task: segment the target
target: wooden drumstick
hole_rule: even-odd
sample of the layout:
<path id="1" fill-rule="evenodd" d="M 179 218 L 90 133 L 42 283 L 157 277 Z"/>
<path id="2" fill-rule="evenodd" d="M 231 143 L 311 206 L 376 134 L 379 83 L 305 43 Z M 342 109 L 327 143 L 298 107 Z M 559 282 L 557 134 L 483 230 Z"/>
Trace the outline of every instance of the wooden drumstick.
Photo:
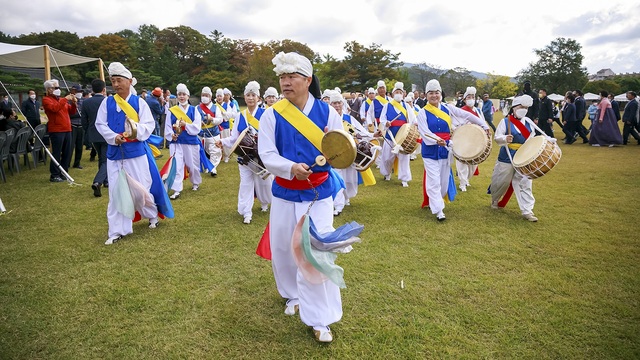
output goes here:
<path id="1" fill-rule="evenodd" d="M 430 135 L 426 133 L 424 134 L 423 135 L 437 142 L 438 141 L 443 140 L 442 138 L 435 136 Z"/>

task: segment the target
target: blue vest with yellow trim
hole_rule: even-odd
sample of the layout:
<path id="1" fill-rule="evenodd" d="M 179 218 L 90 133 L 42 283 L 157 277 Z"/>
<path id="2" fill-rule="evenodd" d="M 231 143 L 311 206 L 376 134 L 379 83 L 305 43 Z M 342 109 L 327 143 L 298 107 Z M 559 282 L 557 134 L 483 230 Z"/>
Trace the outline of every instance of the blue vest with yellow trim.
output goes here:
<path id="1" fill-rule="evenodd" d="M 448 158 L 449 152 L 447 148 L 436 144 L 434 145 L 427 145 L 423 141 L 421 151 L 422 157 L 435 160 L 444 159 Z M 447 122 L 444 120 L 437 117 L 433 114 L 423 109 L 426 114 L 428 128 L 434 133 L 450 133 L 451 131 Z M 450 113 L 447 107 L 441 105 L 439 109 L 448 114 Z"/>
<path id="2" fill-rule="evenodd" d="M 397 109 L 389 102 L 386 113 L 387 119 L 390 122 L 394 119 L 393 121 L 402 121 L 404 124 L 391 126 L 389 128 L 394 137 L 397 136 L 397 133 L 402 125 L 407 123 L 407 118 L 402 112 L 398 113 Z M 403 101 L 399 104 L 408 111 L 411 111 L 411 109 L 407 109 L 407 107 Z M 388 132 L 385 136 L 388 140 L 392 140 Z"/>
<path id="3" fill-rule="evenodd" d="M 385 106 L 380 101 L 375 98 L 373 99 L 374 113 L 374 117 L 377 119 L 379 119 L 383 108 Z M 385 95 L 385 99 L 388 101 L 389 100 Z"/>
<path id="4" fill-rule="evenodd" d="M 244 113 L 241 113 L 239 120 L 237 122 L 237 127 L 238 133 L 240 133 L 246 129 L 249 126 L 248 121 L 244 116 Z M 266 109 L 258 108 L 254 117 L 259 121 L 260 117 L 261 117 L 265 110 Z M 259 129 L 253 129 L 258 133 Z"/>
<path id="5" fill-rule="evenodd" d="M 172 143 L 184 144 L 193 145 L 199 145 L 200 141 L 197 135 L 190 135 L 186 130 L 181 132 L 176 141 L 172 141 Z M 186 114 L 193 122 L 195 117 L 195 107 L 190 104 Z M 171 112 L 171 124 L 174 125 L 177 120 L 176 116 Z"/>
<path id="6" fill-rule="evenodd" d="M 197 111 L 200 113 L 202 120 L 203 118 L 201 133 L 200 131 L 199 136 L 208 138 L 216 136 L 220 134 L 219 127 L 220 126 L 213 126 L 209 128 L 205 128 L 204 120 L 207 114 L 199 107 L 201 106 L 196 106 Z M 211 107 L 214 109 L 212 111 L 215 115 L 216 106 L 215 104 Z"/>
<path id="7" fill-rule="evenodd" d="M 316 157 L 322 153 L 286 120 L 274 110 L 275 120 L 275 144 L 278 151 L 281 156 L 296 163 L 306 163 L 308 166 L 314 164 Z M 272 182 L 272 193 L 275 197 L 294 202 L 311 201 L 315 198 L 315 194 L 313 190 L 291 190 L 282 187 L 275 182 Z M 308 116 L 311 121 L 323 131 L 328 124 L 329 114 L 329 105 L 318 99 L 314 99 L 314 104 Z M 323 199 L 333 195 L 333 186 L 331 176 L 329 179 L 314 189 L 319 193 L 318 199 Z M 327 172 L 332 168 L 328 163 L 323 166 L 315 166 L 310 169 L 314 172 Z"/>
<path id="8" fill-rule="evenodd" d="M 229 129 L 230 127 L 230 122 L 228 121 L 223 121 L 220 125 L 221 128 L 224 129 Z M 226 112 L 230 108 L 229 104 L 225 102 L 226 103 L 222 103 L 222 107 Z"/>
<path id="9" fill-rule="evenodd" d="M 131 142 L 126 142 L 118 146 L 109 144 L 107 150 L 107 158 L 110 160 L 117 160 L 134 158 L 145 155 L 146 153 L 144 142 L 135 141 Z M 121 134 L 125 131 L 125 123 L 126 115 L 124 111 L 117 112 L 117 104 L 114 97 L 111 96 L 107 98 L 107 123 L 110 129 L 116 133 Z M 139 97 L 135 95 L 130 95 L 128 102 L 138 114 L 139 112 Z"/>

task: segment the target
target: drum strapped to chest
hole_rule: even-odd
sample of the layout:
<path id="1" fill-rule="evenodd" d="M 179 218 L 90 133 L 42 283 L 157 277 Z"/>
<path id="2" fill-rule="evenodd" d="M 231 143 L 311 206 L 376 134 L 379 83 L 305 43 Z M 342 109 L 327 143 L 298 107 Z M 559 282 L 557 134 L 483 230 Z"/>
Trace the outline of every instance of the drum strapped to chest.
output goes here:
<path id="1" fill-rule="evenodd" d="M 526 140 L 516 152 L 512 159 L 512 163 L 514 167 L 519 173 L 532 179 L 539 178 L 549 172 L 559 161 L 562 155 L 561 149 L 556 143 L 551 141 L 545 136 L 536 136 Z"/>
<path id="2" fill-rule="evenodd" d="M 487 135 L 484 129 L 478 125 L 474 124 L 465 124 L 456 128 L 451 136 L 452 144 L 452 151 L 455 158 L 462 163 L 469 165 L 478 165 L 487 159 L 491 152 L 493 143 L 491 137 Z"/>
<path id="3" fill-rule="evenodd" d="M 258 152 L 257 135 L 249 132 L 250 127 L 248 127 L 241 132 L 232 147 L 231 152 L 235 153 L 238 157 L 238 162 L 243 165 L 246 165 L 255 174 L 263 179 L 267 179 L 271 174 L 268 172 L 260 158 Z"/>
<path id="4" fill-rule="evenodd" d="M 417 148 L 419 144 L 417 141 L 420 139 L 420 135 L 419 131 L 415 125 L 409 124 L 403 124 L 398 131 L 395 137 L 396 143 L 401 146 L 400 153 L 405 154 L 412 154 Z"/>

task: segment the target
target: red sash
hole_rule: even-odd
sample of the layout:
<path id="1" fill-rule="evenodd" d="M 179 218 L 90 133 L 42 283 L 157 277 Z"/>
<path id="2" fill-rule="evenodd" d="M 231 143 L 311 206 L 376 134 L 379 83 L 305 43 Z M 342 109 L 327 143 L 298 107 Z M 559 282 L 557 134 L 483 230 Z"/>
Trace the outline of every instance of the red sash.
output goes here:
<path id="1" fill-rule="evenodd" d="M 400 127 L 405 124 L 407 124 L 407 121 L 405 120 L 394 120 L 390 122 L 390 127 Z"/>
<path id="2" fill-rule="evenodd" d="M 308 180 L 299 180 L 294 177 L 293 179 L 289 180 L 279 177 L 275 177 L 275 182 L 279 185 L 287 189 L 294 190 L 308 190 L 313 187 L 317 187 L 323 183 L 327 180 L 329 176 L 329 172 L 319 172 L 310 174 Z"/>
<path id="3" fill-rule="evenodd" d="M 200 103 L 199 106 L 201 110 L 212 117 L 215 117 L 215 113 L 212 112 L 204 103 Z"/>
<path id="4" fill-rule="evenodd" d="M 511 122 L 520 132 L 526 140 L 530 136 L 530 132 L 522 122 L 511 115 L 507 118 L 509 119 L 506 125 L 509 126 Z M 502 199 L 498 203 L 498 207 L 503 208 L 506 206 L 510 198 L 513 193 L 513 188 L 511 182 L 505 194 Z M 505 151 L 509 151 L 508 147 Z"/>

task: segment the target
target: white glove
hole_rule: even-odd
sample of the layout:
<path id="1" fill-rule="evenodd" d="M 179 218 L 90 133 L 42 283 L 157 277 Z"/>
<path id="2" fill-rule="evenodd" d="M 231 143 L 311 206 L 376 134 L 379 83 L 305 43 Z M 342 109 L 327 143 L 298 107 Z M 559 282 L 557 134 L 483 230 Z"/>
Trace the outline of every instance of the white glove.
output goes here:
<path id="1" fill-rule="evenodd" d="M 216 126 L 220 125 L 223 121 L 223 119 L 219 118 L 213 118 L 212 123 L 215 127 Z"/>

